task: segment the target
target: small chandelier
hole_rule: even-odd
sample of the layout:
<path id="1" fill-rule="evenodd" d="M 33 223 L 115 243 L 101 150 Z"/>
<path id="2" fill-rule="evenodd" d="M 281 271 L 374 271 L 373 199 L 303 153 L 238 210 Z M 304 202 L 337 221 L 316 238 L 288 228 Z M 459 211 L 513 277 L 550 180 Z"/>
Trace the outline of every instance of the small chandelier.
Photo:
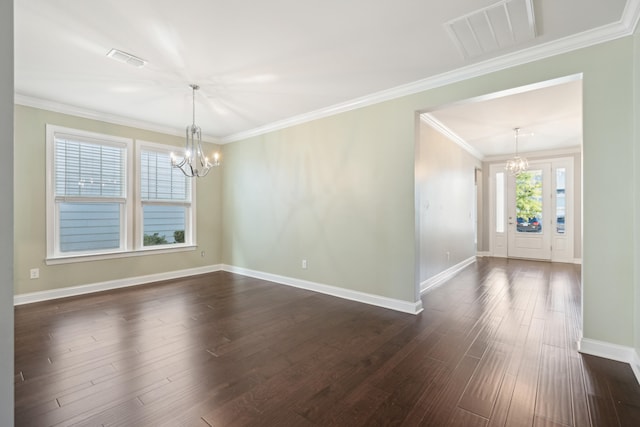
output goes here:
<path id="1" fill-rule="evenodd" d="M 520 128 L 514 128 L 515 136 L 515 153 L 514 157 L 510 159 L 506 162 L 505 169 L 512 175 L 516 176 L 528 169 L 528 163 L 527 159 L 518 155 L 518 139 Z"/>
<path id="2" fill-rule="evenodd" d="M 203 177 L 207 175 L 211 168 L 220 164 L 218 152 L 214 154 L 214 160 L 212 164 L 204 154 L 201 145 L 201 128 L 195 124 L 195 91 L 199 89 L 199 85 L 191 84 L 192 92 L 193 118 L 192 124 L 186 127 L 186 140 L 184 157 L 180 160 L 171 152 L 171 165 L 178 168 L 188 177 Z"/>

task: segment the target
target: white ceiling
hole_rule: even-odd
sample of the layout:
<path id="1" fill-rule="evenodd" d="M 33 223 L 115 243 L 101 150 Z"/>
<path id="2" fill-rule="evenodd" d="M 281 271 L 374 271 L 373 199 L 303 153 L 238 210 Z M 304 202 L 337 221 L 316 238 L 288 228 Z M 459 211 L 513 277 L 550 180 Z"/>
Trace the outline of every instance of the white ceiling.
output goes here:
<path id="1" fill-rule="evenodd" d="M 472 147 L 471 153 L 481 158 L 499 157 L 506 153 L 513 154 L 515 147 L 515 128 L 519 128 L 518 146 L 520 153 L 550 151 L 580 147 L 582 143 L 582 81 L 579 76 L 571 76 L 560 81 L 545 82 L 534 88 L 516 88 L 506 93 L 493 94 L 477 99 L 469 100 L 450 106 L 446 106 L 425 114 L 429 122 L 455 140 Z"/>
<path id="2" fill-rule="evenodd" d="M 15 75 L 16 103 L 41 106 L 117 122 L 126 122 L 180 134 L 191 121 L 191 82 L 202 86 L 196 95 L 196 122 L 208 137 L 228 141 L 281 124 L 345 109 L 423 87 L 441 84 L 457 75 L 487 72 L 498 57 L 505 64 L 522 62 L 560 51 L 630 34 L 636 26 L 640 0 L 511 0 L 522 4 L 507 6 L 516 10 L 531 1 L 535 18 L 535 37 L 519 37 L 527 32 L 515 17 L 513 45 L 469 53 L 460 49 L 450 34 L 451 23 L 461 17 L 500 2 L 495 0 L 400 0 L 390 1 L 348 0 L 299 1 L 146 0 L 15 0 Z M 475 103 L 437 114 L 461 137 L 483 145 L 503 130 L 485 125 L 491 118 L 481 112 L 489 111 Z M 537 134 L 547 132 L 536 128 L 544 115 L 529 123 L 508 118 L 512 112 L 525 117 L 536 103 L 530 99 L 515 109 L 497 105 L 502 127 L 527 126 Z M 110 59 L 105 55 L 113 47 L 145 59 L 148 65 L 139 69 Z M 479 123 L 459 128 L 462 116 Z M 549 120 L 562 120 L 564 112 L 559 110 Z M 540 91 L 546 101 L 550 93 L 557 103 L 557 93 Z M 480 148 L 488 155 L 496 154 L 492 148 Z M 571 140 L 575 136 L 562 134 L 562 139 Z M 572 86 L 556 90 L 577 91 Z M 565 107 L 575 113 L 575 105 Z"/>

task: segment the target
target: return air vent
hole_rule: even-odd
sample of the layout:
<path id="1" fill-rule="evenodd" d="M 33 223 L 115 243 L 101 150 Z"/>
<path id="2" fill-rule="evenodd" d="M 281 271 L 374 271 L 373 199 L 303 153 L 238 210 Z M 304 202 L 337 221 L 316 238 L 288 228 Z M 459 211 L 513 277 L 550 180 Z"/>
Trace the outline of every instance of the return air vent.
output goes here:
<path id="1" fill-rule="evenodd" d="M 470 58 L 518 44 L 534 39 L 536 35 L 535 21 L 532 0 L 504 0 L 495 4 L 447 22 L 445 26 L 449 34 L 465 59 Z"/>
<path id="2" fill-rule="evenodd" d="M 135 67 L 139 68 L 143 67 L 146 63 L 146 61 L 140 58 L 125 52 L 121 51 L 117 49 L 111 49 L 107 54 L 107 56 L 117 61 L 122 62 Z"/>

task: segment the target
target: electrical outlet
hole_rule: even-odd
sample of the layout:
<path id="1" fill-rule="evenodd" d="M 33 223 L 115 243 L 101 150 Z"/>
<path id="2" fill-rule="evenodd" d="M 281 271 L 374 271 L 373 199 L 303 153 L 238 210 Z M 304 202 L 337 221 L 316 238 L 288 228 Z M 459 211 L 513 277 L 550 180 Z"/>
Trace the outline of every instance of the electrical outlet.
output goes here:
<path id="1" fill-rule="evenodd" d="M 34 269 L 30 269 L 30 279 L 38 279 L 39 277 L 39 268 L 32 268 Z"/>
<path id="2" fill-rule="evenodd" d="M 201 251 L 200 255 L 202 256 L 200 257 L 205 257 L 205 251 Z"/>
<path id="3" fill-rule="evenodd" d="M 302 269 L 307 269 L 307 260 L 305 259 L 303 259 L 301 265 Z"/>

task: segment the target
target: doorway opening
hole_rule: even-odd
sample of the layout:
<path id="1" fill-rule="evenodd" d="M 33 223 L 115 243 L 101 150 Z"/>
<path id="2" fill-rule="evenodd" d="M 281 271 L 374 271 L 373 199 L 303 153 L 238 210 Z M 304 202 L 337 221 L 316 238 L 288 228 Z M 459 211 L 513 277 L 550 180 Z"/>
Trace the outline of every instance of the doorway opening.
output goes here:
<path id="1" fill-rule="evenodd" d="M 416 159 L 416 236 L 420 293 L 454 274 L 478 256 L 509 257 L 581 264 L 582 237 L 581 232 L 582 207 L 582 75 L 578 74 L 482 96 L 450 104 L 420 114 Z M 513 131 L 517 127 L 529 136 L 520 140 L 518 155 L 528 158 L 529 168 L 519 179 L 505 171 L 505 164 L 518 151 L 514 146 Z"/>

